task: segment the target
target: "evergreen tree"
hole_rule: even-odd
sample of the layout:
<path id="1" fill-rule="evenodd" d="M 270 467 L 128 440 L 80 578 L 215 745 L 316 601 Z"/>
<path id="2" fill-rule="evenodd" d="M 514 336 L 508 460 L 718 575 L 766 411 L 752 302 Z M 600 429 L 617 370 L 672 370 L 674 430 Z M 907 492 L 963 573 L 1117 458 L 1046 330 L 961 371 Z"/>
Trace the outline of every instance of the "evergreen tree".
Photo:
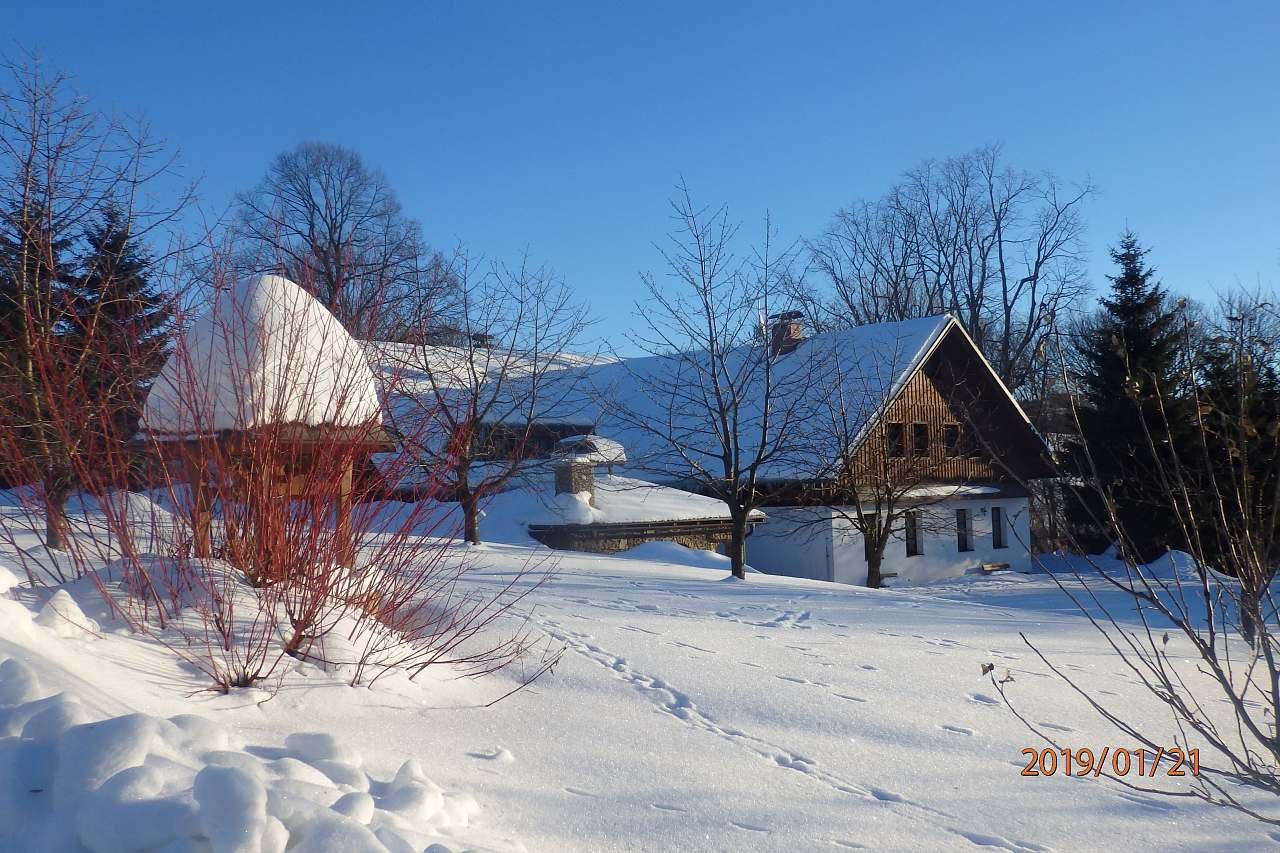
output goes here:
<path id="1" fill-rule="evenodd" d="M 73 466 L 56 424 L 51 387 L 64 386 L 73 362 L 62 342 L 68 319 L 70 267 L 62 260 L 73 242 L 55 234 L 44 211 L 34 207 L 25 207 L 0 215 L 0 418 L 6 445 L 0 449 L 6 464 L 0 476 L 8 484 L 40 482 L 46 505 L 46 541 L 50 548 L 64 549 L 68 532 L 64 509 L 65 500 L 74 487 Z"/>
<path id="2" fill-rule="evenodd" d="M 1084 542 L 1095 546 L 1115 538 L 1102 502 L 1105 494 L 1113 503 L 1126 548 L 1145 563 L 1169 547 L 1179 547 L 1182 538 L 1167 498 L 1160 487 L 1159 466 L 1170 463 L 1173 453 L 1186 449 L 1186 434 L 1190 424 L 1184 395 L 1180 395 L 1177 360 L 1182 341 L 1181 311 L 1154 278 L 1154 270 L 1145 263 L 1147 253 L 1131 230 L 1110 253 L 1120 272 L 1110 277 L 1111 293 L 1101 299 L 1101 310 L 1078 343 L 1082 366 L 1080 419 L 1083 445 L 1073 448 L 1066 461 L 1068 469 L 1091 485 L 1068 499 L 1067 513 Z"/>
<path id="3" fill-rule="evenodd" d="M 107 206 L 99 222 L 89 228 L 84 237 L 89 252 L 82 262 L 81 273 L 72 280 L 74 308 L 68 333 L 75 347 L 82 349 L 81 383 L 106 422 L 107 433 L 125 440 L 136 431 L 142 404 L 151 381 L 163 365 L 168 349 L 172 316 L 169 303 L 148 279 L 152 263 L 145 250 L 133 236 L 129 219 L 119 207 Z"/>

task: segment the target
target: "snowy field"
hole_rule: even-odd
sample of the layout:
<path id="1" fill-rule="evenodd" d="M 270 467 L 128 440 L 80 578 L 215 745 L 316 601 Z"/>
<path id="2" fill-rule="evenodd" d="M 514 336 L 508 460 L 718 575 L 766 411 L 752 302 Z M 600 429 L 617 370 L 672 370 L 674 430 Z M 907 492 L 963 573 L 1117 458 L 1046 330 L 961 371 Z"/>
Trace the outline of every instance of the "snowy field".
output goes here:
<path id="1" fill-rule="evenodd" d="M 1255 822 L 1196 802 L 1135 793 L 1107 780 L 1023 777 L 1023 747 L 1044 747 L 1004 705 L 981 670 L 988 662 L 1015 679 L 1006 687 L 1021 712 L 1067 747 L 1134 746 L 1105 724 L 1020 641 L 1020 631 L 1088 688 L 1169 732 L 1172 724 L 1048 577 L 1000 574 L 913 589 L 874 591 L 756 574 L 733 582 L 716 556 L 656 543 L 617 557 L 561 553 L 557 578 L 525 599 L 525 615 L 550 642 L 567 649 L 553 673 L 490 707 L 482 706 L 513 688 L 517 673 L 476 681 L 451 680 L 443 673 L 356 689 L 311 664 L 294 663 L 274 688 L 217 695 L 157 641 L 136 638 L 112 621 L 89 584 L 68 587 L 83 616 L 63 598 L 46 608 L 51 592 L 14 588 L 0 603 L 0 660 L 0 713 L 0 848 L 7 850 L 276 850 L 290 835 L 289 850 L 364 850 L 376 839 L 389 850 L 965 850 L 980 847 L 1018 851 L 1114 849 L 1243 850 L 1277 841 Z M 453 550 L 478 561 L 472 583 L 497 587 L 526 564 L 536 546 L 514 541 Z M 1155 783 L 1175 790 L 1186 781 L 1163 779 Z M 99 727 L 77 724 L 119 717 Z"/>

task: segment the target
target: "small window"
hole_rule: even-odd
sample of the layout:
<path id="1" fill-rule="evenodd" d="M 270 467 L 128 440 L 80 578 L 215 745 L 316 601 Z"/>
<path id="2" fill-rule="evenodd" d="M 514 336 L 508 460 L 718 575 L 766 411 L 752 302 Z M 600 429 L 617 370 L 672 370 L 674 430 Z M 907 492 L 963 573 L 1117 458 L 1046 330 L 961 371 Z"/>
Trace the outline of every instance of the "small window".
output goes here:
<path id="1" fill-rule="evenodd" d="M 913 456 L 920 457 L 928 456 L 929 452 L 929 428 L 927 423 L 916 423 L 912 424 Z"/>
<path id="2" fill-rule="evenodd" d="M 918 556 L 923 553 L 919 520 L 919 513 L 915 511 L 908 511 L 905 516 L 905 535 L 906 557 Z"/>
<path id="3" fill-rule="evenodd" d="M 996 506 L 991 507 L 991 517 L 993 548 L 998 549 L 1002 549 L 1007 547 L 1004 527 L 1005 527 L 1004 515 L 1002 507 Z"/>
<path id="4" fill-rule="evenodd" d="M 949 458 L 959 457 L 961 455 L 960 444 L 960 428 L 959 424 L 944 424 L 943 429 L 943 439 L 945 456 Z"/>
<path id="5" fill-rule="evenodd" d="M 905 458 L 904 427 L 903 423 L 886 423 L 885 431 L 888 456 L 891 458 Z"/>
<path id="6" fill-rule="evenodd" d="M 972 551 L 972 538 L 970 514 L 969 509 L 956 509 L 955 514 L 956 521 L 957 551 L 964 552 Z"/>

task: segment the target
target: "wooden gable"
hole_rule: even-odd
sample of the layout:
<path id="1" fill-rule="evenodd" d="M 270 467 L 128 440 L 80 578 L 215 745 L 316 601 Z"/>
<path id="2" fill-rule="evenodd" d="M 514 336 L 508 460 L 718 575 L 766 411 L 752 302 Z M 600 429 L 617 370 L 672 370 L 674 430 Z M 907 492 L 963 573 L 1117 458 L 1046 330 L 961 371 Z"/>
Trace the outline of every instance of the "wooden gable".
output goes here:
<path id="1" fill-rule="evenodd" d="M 952 323 L 902 386 L 866 436 L 853 459 L 854 482 L 874 482 L 882 479 L 886 470 L 894 480 L 949 483 L 1021 481 L 1051 476 L 1052 466 L 1048 449 L 958 323 Z"/>

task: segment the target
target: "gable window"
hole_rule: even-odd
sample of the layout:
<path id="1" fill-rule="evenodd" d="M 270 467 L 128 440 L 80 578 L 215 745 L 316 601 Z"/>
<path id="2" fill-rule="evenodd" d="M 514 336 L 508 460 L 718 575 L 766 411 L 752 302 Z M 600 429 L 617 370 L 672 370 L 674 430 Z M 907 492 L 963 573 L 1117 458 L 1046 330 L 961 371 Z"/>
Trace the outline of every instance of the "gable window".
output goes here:
<path id="1" fill-rule="evenodd" d="M 955 511 L 956 522 L 957 550 L 961 552 L 973 551 L 972 540 L 971 519 L 969 510 L 961 508 Z"/>
<path id="2" fill-rule="evenodd" d="M 888 457 L 892 458 L 905 458 L 904 424 L 900 423 L 887 423 L 885 426 L 885 433 Z"/>
<path id="3" fill-rule="evenodd" d="M 961 433 L 959 424 L 943 424 L 943 431 L 944 455 L 949 458 L 955 458 L 961 456 L 960 444 L 960 440 Z"/>
<path id="4" fill-rule="evenodd" d="M 929 427 L 927 423 L 914 423 L 912 426 L 912 435 L 913 455 L 917 457 L 923 457 L 928 455 L 929 451 Z"/>
<path id="5" fill-rule="evenodd" d="M 1005 524 L 1003 508 L 998 506 L 991 507 L 991 517 L 993 548 L 1000 549 L 1006 548 Z"/>
<path id="6" fill-rule="evenodd" d="M 905 528 L 905 536 L 906 556 L 911 557 L 923 554 L 919 514 L 916 510 L 906 512 L 904 520 Z"/>

